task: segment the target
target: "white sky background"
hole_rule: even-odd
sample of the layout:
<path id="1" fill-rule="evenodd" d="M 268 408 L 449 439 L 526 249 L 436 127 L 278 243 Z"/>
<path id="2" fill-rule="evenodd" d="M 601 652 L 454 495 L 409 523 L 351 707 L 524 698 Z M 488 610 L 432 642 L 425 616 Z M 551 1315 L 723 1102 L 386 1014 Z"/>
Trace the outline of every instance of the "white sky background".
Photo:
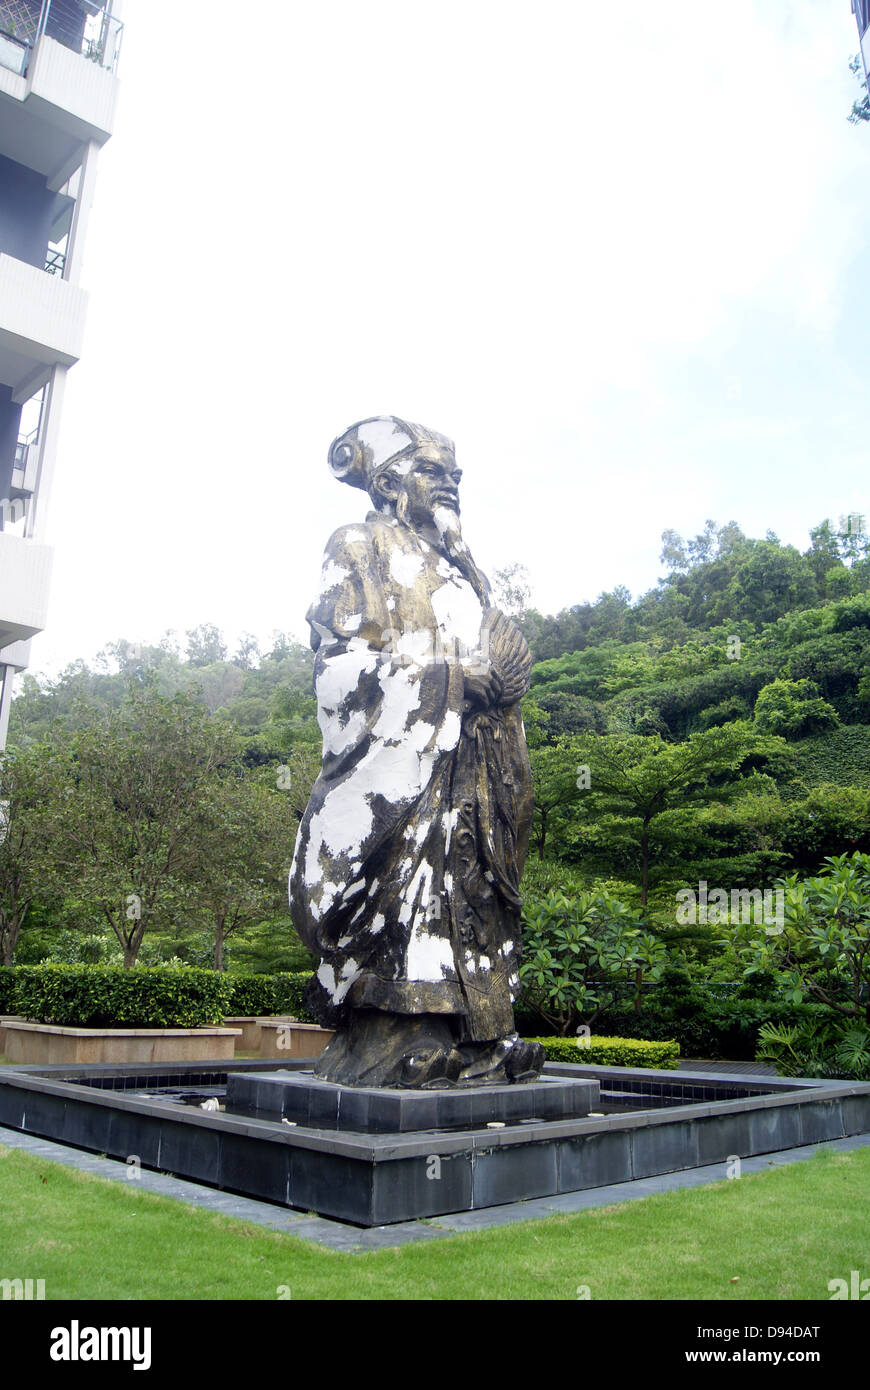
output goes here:
<path id="1" fill-rule="evenodd" d="M 461 464 L 464 537 L 487 572 L 519 560 L 529 567 L 536 607 L 552 612 L 624 583 L 636 596 L 656 583 L 663 528 L 694 535 L 708 516 L 806 548 L 810 526 L 853 509 L 868 512 L 867 371 L 870 128 L 845 121 L 859 88 L 847 65 L 859 43 L 848 0 L 662 0 L 658 5 L 594 0 L 339 0 L 335 3 L 126 0 L 120 107 L 114 135 L 101 154 L 83 276 L 91 299 L 83 359 L 69 377 L 50 530 L 56 550 L 49 629 L 34 641 L 32 670 L 51 672 L 119 637 L 144 642 L 209 621 L 227 632 L 288 630 L 307 641 L 304 613 L 315 592 L 323 546 L 334 528 L 365 516 L 369 499 L 329 477 L 328 443 L 358 418 L 391 412 L 451 435 Z"/>

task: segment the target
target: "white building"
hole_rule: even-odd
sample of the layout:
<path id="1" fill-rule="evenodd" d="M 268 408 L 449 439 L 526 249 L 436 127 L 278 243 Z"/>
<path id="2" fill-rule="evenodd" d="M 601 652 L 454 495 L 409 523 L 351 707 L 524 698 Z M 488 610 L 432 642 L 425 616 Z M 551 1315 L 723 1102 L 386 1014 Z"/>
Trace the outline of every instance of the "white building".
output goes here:
<path id="1" fill-rule="evenodd" d="M 865 79 L 868 83 L 868 93 L 870 93 L 870 0 L 852 0 L 852 10 L 856 17 L 859 37 L 861 57 Z"/>
<path id="2" fill-rule="evenodd" d="M 121 37 L 120 0 L 100 4 L 85 0 L 0 0 L 0 750 L 5 744 L 14 673 L 28 666 L 30 639 L 46 626 L 52 554 L 45 537 L 67 371 L 80 357 L 87 298 L 79 283 L 88 213 L 93 194 L 98 150 L 111 135 L 117 92 L 116 71 Z"/>

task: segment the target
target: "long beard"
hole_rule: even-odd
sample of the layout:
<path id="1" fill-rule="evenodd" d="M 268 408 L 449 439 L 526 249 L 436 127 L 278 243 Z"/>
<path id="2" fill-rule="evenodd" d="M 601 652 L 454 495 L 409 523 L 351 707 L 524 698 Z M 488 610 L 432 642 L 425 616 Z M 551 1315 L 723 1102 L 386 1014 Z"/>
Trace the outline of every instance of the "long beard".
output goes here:
<path id="1" fill-rule="evenodd" d="M 462 537 L 461 524 L 458 512 L 445 506 L 441 505 L 435 508 L 433 519 L 441 547 L 450 558 L 458 562 L 463 555 L 468 555 L 468 549 Z"/>
<path id="2" fill-rule="evenodd" d="M 461 524 L 458 512 L 445 506 L 439 506 L 434 510 L 433 519 L 439 540 L 440 548 L 465 576 L 483 603 L 488 605 L 490 601 L 488 584 L 474 562 L 467 545 L 462 537 Z"/>

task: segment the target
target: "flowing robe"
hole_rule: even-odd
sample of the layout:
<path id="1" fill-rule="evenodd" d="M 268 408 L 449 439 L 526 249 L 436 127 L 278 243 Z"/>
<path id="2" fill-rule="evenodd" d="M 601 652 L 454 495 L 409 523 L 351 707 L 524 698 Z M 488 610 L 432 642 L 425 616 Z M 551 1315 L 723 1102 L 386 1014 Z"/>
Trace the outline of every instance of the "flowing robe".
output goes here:
<path id="1" fill-rule="evenodd" d="M 493 1040 L 511 1034 L 520 955 L 519 880 L 528 844 L 532 805 L 531 777 L 518 700 L 522 690 L 508 679 L 510 702 L 484 708 L 465 699 L 465 673 L 479 667 L 489 632 L 508 633 L 507 646 L 529 652 L 514 626 L 491 608 L 488 584 L 470 562 L 462 568 L 408 526 L 374 511 L 364 523 L 339 529 L 327 546 L 319 596 L 308 613 L 316 655 L 314 678 L 323 743 L 322 767 L 299 830 L 290 878 L 291 913 L 301 939 L 322 960 L 308 1001 L 324 1024 L 341 1027 L 354 1009 L 378 1009 L 395 1014 L 446 1013 L 457 1016 L 459 1041 Z"/>

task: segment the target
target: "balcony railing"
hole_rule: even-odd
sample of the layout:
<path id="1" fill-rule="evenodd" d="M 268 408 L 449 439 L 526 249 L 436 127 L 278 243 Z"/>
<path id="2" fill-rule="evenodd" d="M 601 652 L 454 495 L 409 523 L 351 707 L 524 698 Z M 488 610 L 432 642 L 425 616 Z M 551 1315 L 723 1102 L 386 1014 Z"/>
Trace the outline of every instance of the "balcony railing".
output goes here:
<path id="1" fill-rule="evenodd" d="M 35 490 L 38 465 L 39 443 L 45 405 L 45 387 L 24 403 L 14 455 L 12 477 L 12 492 L 19 494 L 32 494 Z"/>
<path id="2" fill-rule="evenodd" d="M 38 452 L 36 440 L 34 436 L 29 442 L 17 441 L 11 480 L 11 492 L 15 497 L 22 498 L 33 494 L 36 488 L 36 478 L 38 463 Z"/>
<path id="3" fill-rule="evenodd" d="M 43 34 L 113 73 L 117 70 L 124 24 L 111 14 L 111 2 L 102 5 L 87 0 L 14 0 L 0 0 L 0 65 L 25 76 L 32 56 Z"/>
<path id="4" fill-rule="evenodd" d="M 0 28 L 0 65 L 19 75 L 25 75 L 31 50 L 31 46 L 26 40 L 22 40 Z"/>
<path id="5" fill-rule="evenodd" d="M 45 271 L 54 275 L 58 275 L 62 277 L 65 263 L 65 253 L 55 250 L 50 247 L 46 252 L 44 267 Z"/>
<path id="6" fill-rule="evenodd" d="M 111 14 L 112 4 L 90 3 L 90 0 L 81 0 L 74 6 L 67 0 L 42 0 L 40 18 L 36 36 L 37 43 L 43 33 L 101 66 L 116 72 L 124 25 Z"/>

